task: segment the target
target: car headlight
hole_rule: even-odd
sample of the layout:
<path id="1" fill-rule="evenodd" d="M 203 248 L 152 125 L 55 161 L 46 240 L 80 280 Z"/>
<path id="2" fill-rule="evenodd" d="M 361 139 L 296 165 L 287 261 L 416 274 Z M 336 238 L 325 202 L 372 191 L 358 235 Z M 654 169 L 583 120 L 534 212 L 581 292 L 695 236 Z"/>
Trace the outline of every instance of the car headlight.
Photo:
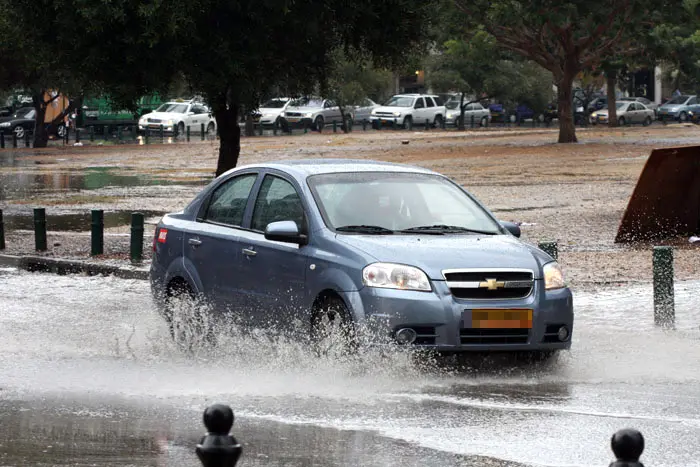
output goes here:
<path id="1" fill-rule="evenodd" d="M 393 114 L 395 117 L 399 117 L 401 116 L 401 112 L 393 112 Z"/>
<path id="2" fill-rule="evenodd" d="M 0 123 L 0 128 L 6 128 L 11 126 L 11 123 L 9 122 L 2 122 L 4 123 Z"/>
<path id="3" fill-rule="evenodd" d="M 598 114 L 595 112 L 594 112 L 590 115 L 594 118 L 597 118 Z"/>
<path id="4" fill-rule="evenodd" d="M 313 113 L 309 112 L 305 113 L 304 112 L 303 116 L 308 118 L 311 117 L 312 117 Z"/>
<path id="5" fill-rule="evenodd" d="M 377 110 L 374 109 L 371 111 L 371 115 L 377 115 Z"/>
<path id="6" fill-rule="evenodd" d="M 421 270 L 415 267 L 400 264 L 386 263 L 374 263 L 365 267 L 362 272 L 363 284 L 370 287 L 420 291 L 432 291 L 430 282 L 426 274 Z"/>
<path id="7" fill-rule="evenodd" d="M 545 284 L 545 290 L 551 290 L 558 289 L 566 287 L 564 276 L 561 268 L 557 262 L 554 261 L 547 264 L 543 267 L 544 280 Z"/>

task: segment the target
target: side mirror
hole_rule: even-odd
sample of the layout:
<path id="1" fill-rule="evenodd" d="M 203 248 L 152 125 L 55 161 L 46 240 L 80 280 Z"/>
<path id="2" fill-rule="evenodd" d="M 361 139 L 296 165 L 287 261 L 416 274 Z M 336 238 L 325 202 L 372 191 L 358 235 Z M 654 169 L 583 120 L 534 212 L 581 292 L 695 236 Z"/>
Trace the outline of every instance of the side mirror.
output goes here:
<path id="1" fill-rule="evenodd" d="M 195 115 L 195 112 L 191 112 L 191 111 L 187 113 L 187 116 L 191 116 Z"/>
<path id="2" fill-rule="evenodd" d="M 296 223 L 290 220 L 282 221 L 273 222 L 267 225 L 265 231 L 265 237 L 267 240 L 299 244 L 306 244 L 307 236 L 300 233 Z"/>
<path id="3" fill-rule="evenodd" d="M 511 234 L 517 238 L 520 238 L 521 234 L 521 230 L 519 226 L 516 224 L 511 222 L 503 221 L 502 220 L 501 225 L 508 230 Z"/>

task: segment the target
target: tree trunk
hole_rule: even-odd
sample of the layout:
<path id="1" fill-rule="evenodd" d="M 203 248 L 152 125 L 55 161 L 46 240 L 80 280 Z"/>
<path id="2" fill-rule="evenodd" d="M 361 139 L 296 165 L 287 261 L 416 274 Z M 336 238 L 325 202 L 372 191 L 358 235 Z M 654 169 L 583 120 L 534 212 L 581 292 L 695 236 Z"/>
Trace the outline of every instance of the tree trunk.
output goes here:
<path id="1" fill-rule="evenodd" d="M 464 92 L 462 92 L 460 98 L 460 112 L 459 125 L 458 129 L 462 132 L 465 128 L 465 113 L 464 96 Z"/>
<path id="2" fill-rule="evenodd" d="M 347 121 L 346 119 L 347 115 L 346 112 L 346 108 L 345 106 L 341 106 L 339 105 L 338 107 L 341 114 L 341 129 L 344 133 L 348 133 L 349 131 L 348 125 L 346 125 Z"/>
<path id="3" fill-rule="evenodd" d="M 44 98 L 44 90 L 40 90 L 38 93 L 34 93 L 32 97 L 35 111 L 35 125 L 33 146 L 36 148 L 45 148 L 48 144 L 48 132 L 45 123 L 46 107 L 47 105 Z"/>
<path id="4" fill-rule="evenodd" d="M 576 73 L 565 73 L 561 79 L 557 82 L 558 106 L 559 130 L 559 143 L 573 143 L 577 142 L 573 114 L 573 91 L 572 93 L 573 81 Z"/>
<path id="5" fill-rule="evenodd" d="M 218 125 L 220 140 L 219 156 L 215 175 L 217 177 L 227 171 L 236 167 L 240 153 L 240 142 L 241 132 L 238 123 L 239 105 L 235 104 L 229 105 L 224 94 L 217 101 L 213 110 L 213 114 Z"/>
<path id="6" fill-rule="evenodd" d="M 607 93 L 608 109 L 608 127 L 618 127 L 618 122 L 616 112 L 616 108 L 615 87 L 617 79 L 617 71 L 613 69 L 614 70 L 609 70 L 606 74 Z"/>

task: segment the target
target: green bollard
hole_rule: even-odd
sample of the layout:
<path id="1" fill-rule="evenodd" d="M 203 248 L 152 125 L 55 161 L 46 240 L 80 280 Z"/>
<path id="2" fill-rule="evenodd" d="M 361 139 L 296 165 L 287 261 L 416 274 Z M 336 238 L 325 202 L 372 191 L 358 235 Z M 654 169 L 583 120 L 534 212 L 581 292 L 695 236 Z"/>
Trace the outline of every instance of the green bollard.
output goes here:
<path id="1" fill-rule="evenodd" d="M 3 214 L 2 210 L 0 208 L 0 250 L 4 250 L 6 248 L 5 241 L 4 229 Z"/>
<path id="2" fill-rule="evenodd" d="M 368 120 L 364 119 L 362 121 L 362 130 L 365 131 L 366 131 L 367 127 L 367 121 Z"/>
<path id="3" fill-rule="evenodd" d="M 17 148 L 18 146 L 18 142 L 16 133 L 13 132 L 12 139 L 13 137 L 13 145 L 12 143 L 13 148 Z"/>
<path id="4" fill-rule="evenodd" d="M 0 149 L 4 149 L 5 147 L 5 136 L 3 132 L 0 132 Z"/>
<path id="5" fill-rule="evenodd" d="M 164 127 L 161 123 L 159 133 L 161 141 L 161 143 L 163 142 L 164 138 Z"/>
<path id="6" fill-rule="evenodd" d="M 551 256 L 554 260 L 558 260 L 558 246 L 556 242 L 540 242 L 538 245 L 539 249 L 540 249 Z"/>
<path id="7" fill-rule="evenodd" d="M 426 117 L 425 124 L 425 129 L 427 132 L 430 128 L 429 118 L 428 120 Z"/>
<path id="8" fill-rule="evenodd" d="M 674 298 L 674 278 L 673 249 L 669 246 L 655 246 L 653 249 L 653 282 L 654 304 L 654 321 L 656 326 L 673 327 L 675 321 Z"/>
<path id="9" fill-rule="evenodd" d="M 396 130 L 397 128 L 397 120 L 395 117 L 393 120 L 392 126 L 393 130 Z"/>
<path id="10" fill-rule="evenodd" d="M 116 128 L 118 140 L 119 141 L 121 142 L 122 140 L 123 135 L 122 134 L 122 128 L 118 125 L 117 124 Z"/>
<path id="11" fill-rule="evenodd" d="M 335 121 L 333 121 L 333 132 L 336 133 L 337 133 L 337 122 Z"/>
<path id="12" fill-rule="evenodd" d="M 80 129 L 78 129 L 76 128 L 75 144 L 80 143 Z"/>
<path id="13" fill-rule="evenodd" d="M 149 143 L 150 129 L 148 128 L 146 128 L 144 137 L 145 141 L 145 144 L 148 145 Z"/>
<path id="14" fill-rule="evenodd" d="M 89 126 L 89 141 L 92 142 L 94 141 L 94 126 Z"/>
<path id="15" fill-rule="evenodd" d="M 28 148 L 30 147 L 30 143 L 29 132 L 27 131 L 24 136 L 25 147 Z"/>
<path id="16" fill-rule="evenodd" d="M 46 217 L 44 208 L 35 208 L 34 211 L 35 242 L 35 247 L 36 251 L 46 251 L 47 249 Z"/>
<path id="17" fill-rule="evenodd" d="M 144 225 L 144 215 L 141 213 L 132 213 L 131 226 L 130 256 L 132 263 L 138 263 L 142 261 L 143 247 Z"/>
<path id="18" fill-rule="evenodd" d="M 91 255 L 94 256 L 103 254 L 104 248 L 104 221 L 103 210 L 91 210 L 92 217 L 91 228 Z"/>
<path id="19" fill-rule="evenodd" d="M 189 142 L 190 142 L 191 133 L 191 129 L 189 125 L 186 128 L 186 141 Z"/>
<path id="20" fill-rule="evenodd" d="M 103 130 L 103 136 L 105 140 L 108 140 L 110 135 L 109 132 L 109 127 L 108 125 L 104 125 Z"/>
<path id="21" fill-rule="evenodd" d="M 200 131 L 201 139 L 203 142 L 205 139 L 205 125 L 202 123 L 200 127 Z"/>
<path id="22" fill-rule="evenodd" d="M 263 125 L 261 121 L 259 121 L 258 124 L 258 132 L 259 136 L 263 136 Z M 274 124 L 278 123 L 275 120 Z"/>

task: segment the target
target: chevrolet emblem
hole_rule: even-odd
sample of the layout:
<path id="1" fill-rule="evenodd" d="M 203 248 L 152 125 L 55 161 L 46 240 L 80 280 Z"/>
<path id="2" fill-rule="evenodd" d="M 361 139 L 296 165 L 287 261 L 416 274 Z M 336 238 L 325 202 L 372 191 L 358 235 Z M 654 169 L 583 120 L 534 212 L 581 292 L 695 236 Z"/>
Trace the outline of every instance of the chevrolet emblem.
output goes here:
<path id="1" fill-rule="evenodd" d="M 501 281 L 497 281 L 497 279 L 487 279 L 483 282 L 479 282 L 479 288 L 486 288 L 489 290 L 498 290 L 496 289 L 501 288 L 505 287 L 505 282 Z"/>

